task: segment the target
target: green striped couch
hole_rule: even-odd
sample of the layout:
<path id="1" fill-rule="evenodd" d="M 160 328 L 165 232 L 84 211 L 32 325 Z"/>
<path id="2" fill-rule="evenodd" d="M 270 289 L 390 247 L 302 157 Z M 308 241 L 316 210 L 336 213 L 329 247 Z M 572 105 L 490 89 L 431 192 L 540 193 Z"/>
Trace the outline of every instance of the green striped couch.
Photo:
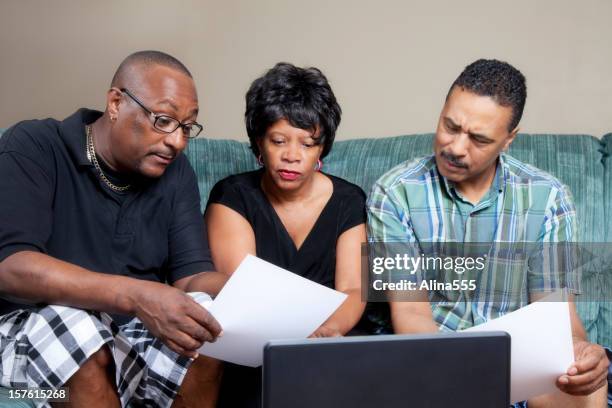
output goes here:
<path id="1" fill-rule="evenodd" d="M 612 242 L 612 151 L 612 132 L 600 139 L 587 135 L 520 134 L 510 148 L 510 154 L 521 160 L 534 165 L 554 175 L 568 185 L 574 196 L 579 218 L 581 242 Z M 399 162 L 431 153 L 433 134 L 395 136 L 337 141 L 324 164 L 324 171 L 339 176 L 359 185 L 367 192 L 376 179 Z M 256 168 L 257 164 L 246 142 L 228 140 L 196 139 L 191 142 L 186 152 L 198 176 L 202 207 L 206 203 L 209 192 L 216 181 L 231 174 L 247 171 Z M 586 270 L 583 276 L 583 284 L 594 300 L 587 302 L 578 302 L 578 309 L 591 341 L 608 346 L 612 346 L 612 294 L 608 293 L 611 287 L 612 268 L 612 264 Z M 0 406 L 2 406 L 2 391 L 0 389 Z"/>

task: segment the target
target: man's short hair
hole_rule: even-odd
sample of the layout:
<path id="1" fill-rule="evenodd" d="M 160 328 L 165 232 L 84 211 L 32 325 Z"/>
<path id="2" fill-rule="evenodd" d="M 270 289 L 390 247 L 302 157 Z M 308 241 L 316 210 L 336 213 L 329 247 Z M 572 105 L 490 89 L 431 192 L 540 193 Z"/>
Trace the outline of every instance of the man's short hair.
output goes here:
<path id="1" fill-rule="evenodd" d="M 160 65 L 172 68 L 192 78 L 192 76 L 190 72 L 184 64 L 174 57 L 161 51 L 149 50 L 134 52 L 123 60 L 116 71 L 111 82 L 111 87 L 126 86 L 124 85 L 125 77 L 130 68 L 137 65 L 143 65 L 145 68 Z"/>
<path id="2" fill-rule="evenodd" d="M 447 100 L 454 87 L 458 87 L 478 95 L 490 97 L 500 105 L 512 108 L 512 116 L 508 127 L 508 131 L 515 129 L 521 119 L 527 95 L 526 82 L 524 75 L 518 70 L 508 63 L 494 59 L 480 59 L 468 65 L 453 83 L 449 90 L 446 98 Z"/>
<path id="3" fill-rule="evenodd" d="M 246 104 L 245 119 L 247 131 L 253 153 L 258 157 L 260 153 L 257 144 L 257 140 L 263 137 L 270 126 L 279 120 L 286 119 L 292 126 L 307 130 L 321 129 L 319 143 L 324 144 L 321 157 L 325 157 L 332 147 L 336 131 L 341 119 L 341 109 L 327 80 L 323 73 L 318 68 L 300 68 L 288 63 L 278 63 L 261 77 L 255 80 L 251 85 L 246 95 Z"/>

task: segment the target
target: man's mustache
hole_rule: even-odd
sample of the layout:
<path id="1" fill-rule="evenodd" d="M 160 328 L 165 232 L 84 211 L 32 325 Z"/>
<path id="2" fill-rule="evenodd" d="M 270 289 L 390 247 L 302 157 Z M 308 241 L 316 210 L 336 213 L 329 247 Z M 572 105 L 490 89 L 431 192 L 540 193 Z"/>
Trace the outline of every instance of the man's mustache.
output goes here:
<path id="1" fill-rule="evenodd" d="M 453 165 L 457 167 L 464 168 L 468 168 L 467 164 L 466 164 L 459 159 L 456 156 L 444 151 L 441 151 L 441 156 L 448 161 Z"/>

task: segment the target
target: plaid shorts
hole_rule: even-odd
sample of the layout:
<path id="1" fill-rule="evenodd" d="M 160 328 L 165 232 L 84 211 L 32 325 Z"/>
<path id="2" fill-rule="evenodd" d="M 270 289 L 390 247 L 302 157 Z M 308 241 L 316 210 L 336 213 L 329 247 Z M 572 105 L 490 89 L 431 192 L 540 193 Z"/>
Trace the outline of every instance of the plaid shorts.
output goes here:
<path id="1" fill-rule="evenodd" d="M 90 312 L 65 306 L 47 306 L 36 310 L 19 310 L 0 317 L 0 386 L 12 388 L 58 388 L 64 385 L 86 360 L 103 346 L 107 345 L 114 359 L 116 370 L 115 377 L 118 393 L 122 406 L 170 407 L 187 372 L 192 360 L 177 354 L 151 335 L 140 320 L 135 318 L 125 325 L 118 326 L 107 313 Z M 193 298 L 201 304 L 211 298 L 206 293 L 192 293 Z M 49 407 L 48 402 L 36 400 L 36 406 Z"/>

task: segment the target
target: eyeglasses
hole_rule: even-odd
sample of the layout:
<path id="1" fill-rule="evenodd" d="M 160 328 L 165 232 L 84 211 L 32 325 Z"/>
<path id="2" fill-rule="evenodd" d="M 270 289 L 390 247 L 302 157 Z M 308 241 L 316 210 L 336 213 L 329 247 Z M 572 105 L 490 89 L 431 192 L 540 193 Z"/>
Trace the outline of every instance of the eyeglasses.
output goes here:
<path id="1" fill-rule="evenodd" d="M 153 118 L 153 125 L 155 129 L 165 133 L 172 133 L 181 127 L 184 136 L 190 139 L 197 137 L 203 129 L 202 125 L 195 122 L 183 123 L 173 117 L 161 114 L 156 114 L 149 109 L 137 98 L 129 91 L 125 88 L 121 88 L 120 91 L 128 96 Z"/>

